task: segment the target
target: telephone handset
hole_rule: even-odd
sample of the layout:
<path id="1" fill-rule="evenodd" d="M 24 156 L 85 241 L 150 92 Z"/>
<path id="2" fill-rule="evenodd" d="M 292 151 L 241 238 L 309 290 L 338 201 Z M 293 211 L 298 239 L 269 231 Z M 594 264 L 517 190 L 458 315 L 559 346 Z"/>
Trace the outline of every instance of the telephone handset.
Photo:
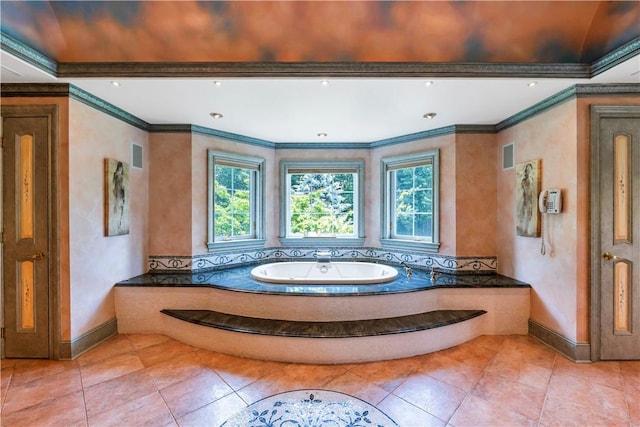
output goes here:
<path id="1" fill-rule="evenodd" d="M 561 212 L 562 206 L 562 195 L 560 189 L 550 189 L 541 192 L 539 196 L 538 203 L 538 207 L 540 212 L 544 214 L 557 214 Z"/>
<path id="2" fill-rule="evenodd" d="M 551 189 L 540 192 L 538 200 L 538 209 L 543 214 L 560 214 L 562 207 L 562 194 L 560 189 Z M 545 256 L 546 250 L 544 234 L 544 225 L 542 225 L 541 236 L 541 246 L 540 253 Z"/>

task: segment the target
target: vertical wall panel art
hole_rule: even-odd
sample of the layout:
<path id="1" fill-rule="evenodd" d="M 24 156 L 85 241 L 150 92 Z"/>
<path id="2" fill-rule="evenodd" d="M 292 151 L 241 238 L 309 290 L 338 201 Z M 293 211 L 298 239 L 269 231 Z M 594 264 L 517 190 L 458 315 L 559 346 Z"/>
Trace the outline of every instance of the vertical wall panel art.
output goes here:
<path id="1" fill-rule="evenodd" d="M 540 191 L 540 182 L 541 172 L 540 167 L 541 163 L 539 159 L 527 162 L 516 164 L 516 235 L 527 237 L 539 237 L 541 228 L 540 223 L 540 216 L 538 212 L 537 205 L 538 195 Z"/>
<path id="2" fill-rule="evenodd" d="M 105 159 L 105 236 L 112 236 L 129 234 L 129 210 L 130 202 L 129 179 L 129 165 L 124 162 L 112 159 Z"/>

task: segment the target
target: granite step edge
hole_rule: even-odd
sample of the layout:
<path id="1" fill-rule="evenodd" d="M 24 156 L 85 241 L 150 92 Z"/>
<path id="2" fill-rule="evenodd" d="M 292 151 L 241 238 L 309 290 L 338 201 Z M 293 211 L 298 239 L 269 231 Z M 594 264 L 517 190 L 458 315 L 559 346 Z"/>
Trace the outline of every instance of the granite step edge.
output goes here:
<path id="1" fill-rule="evenodd" d="M 266 319 L 235 315 L 208 310 L 196 310 L 162 309 L 161 313 L 180 320 L 199 325 L 234 332 L 261 335 L 304 338 L 350 338 L 408 333 L 422 331 L 446 326 L 472 319 L 487 313 L 485 310 L 438 310 L 416 314 L 388 318 L 344 321 L 325 321 L 319 322 Z"/>

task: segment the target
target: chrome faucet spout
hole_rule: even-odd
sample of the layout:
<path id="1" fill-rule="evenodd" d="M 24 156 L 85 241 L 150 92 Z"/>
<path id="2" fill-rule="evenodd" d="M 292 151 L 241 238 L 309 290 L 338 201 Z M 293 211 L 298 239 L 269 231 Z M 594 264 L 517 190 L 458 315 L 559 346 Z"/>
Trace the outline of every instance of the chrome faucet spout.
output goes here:
<path id="1" fill-rule="evenodd" d="M 331 252 L 329 251 L 316 251 L 316 262 L 319 263 L 330 263 L 331 261 Z"/>

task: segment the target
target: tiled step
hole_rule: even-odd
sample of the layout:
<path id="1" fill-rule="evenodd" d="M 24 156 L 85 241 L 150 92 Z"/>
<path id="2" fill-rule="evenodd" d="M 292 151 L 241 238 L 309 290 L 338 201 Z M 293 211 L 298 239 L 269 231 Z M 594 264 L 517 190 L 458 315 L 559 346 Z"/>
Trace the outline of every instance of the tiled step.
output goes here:
<path id="1" fill-rule="evenodd" d="M 345 321 L 318 322 L 265 319 L 228 314 L 209 310 L 191 310 L 163 309 L 160 313 L 188 322 L 195 324 L 228 331 L 271 336 L 309 338 L 347 338 L 364 337 L 397 334 L 414 332 L 437 328 L 469 320 L 487 313 L 485 310 L 438 310 L 417 314 L 389 318 Z"/>

